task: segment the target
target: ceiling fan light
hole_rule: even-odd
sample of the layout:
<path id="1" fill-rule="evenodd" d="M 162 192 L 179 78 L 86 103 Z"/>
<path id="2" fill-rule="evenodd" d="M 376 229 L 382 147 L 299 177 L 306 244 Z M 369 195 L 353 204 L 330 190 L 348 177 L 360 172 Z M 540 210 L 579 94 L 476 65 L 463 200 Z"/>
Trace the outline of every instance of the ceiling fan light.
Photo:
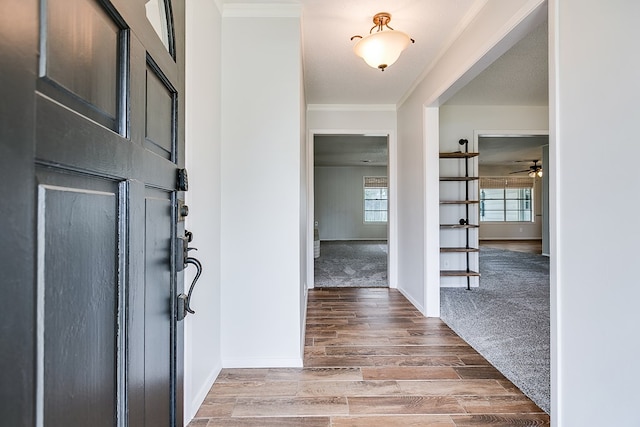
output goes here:
<path id="1" fill-rule="evenodd" d="M 355 54 L 361 57 L 369 66 L 383 70 L 396 62 L 402 52 L 411 43 L 411 39 L 405 32 L 394 30 L 389 30 L 385 31 L 380 31 L 368 35 L 359 40 L 353 47 Z"/>
<path id="2" fill-rule="evenodd" d="M 528 174 L 529 177 L 534 178 L 536 177 L 536 172 L 534 171 L 530 171 Z"/>

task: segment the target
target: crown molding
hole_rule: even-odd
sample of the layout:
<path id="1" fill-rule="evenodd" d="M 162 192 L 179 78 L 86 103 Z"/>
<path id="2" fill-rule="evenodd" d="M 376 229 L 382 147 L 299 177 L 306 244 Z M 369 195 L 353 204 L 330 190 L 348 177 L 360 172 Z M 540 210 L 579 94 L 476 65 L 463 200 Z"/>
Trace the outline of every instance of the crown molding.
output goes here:
<path id="1" fill-rule="evenodd" d="M 386 112 L 391 111 L 395 112 L 397 110 L 395 104 L 307 104 L 307 111 L 352 111 L 367 112 L 384 111 Z"/>
<path id="2" fill-rule="evenodd" d="M 237 4 L 223 4 L 222 14 L 223 18 L 236 17 L 252 17 L 275 18 L 300 18 L 302 13 L 301 5 L 297 4 L 267 4 L 245 3 L 239 3 Z"/>
<path id="3" fill-rule="evenodd" d="M 434 58 L 425 68 L 418 77 L 407 90 L 398 102 L 398 106 L 402 106 L 405 102 L 428 75 L 449 50 L 458 38 L 459 38 L 469 25 L 479 14 L 489 1 L 487 0 L 476 0 L 471 6 L 467 12 L 453 30 L 450 37 L 446 40 Z"/>

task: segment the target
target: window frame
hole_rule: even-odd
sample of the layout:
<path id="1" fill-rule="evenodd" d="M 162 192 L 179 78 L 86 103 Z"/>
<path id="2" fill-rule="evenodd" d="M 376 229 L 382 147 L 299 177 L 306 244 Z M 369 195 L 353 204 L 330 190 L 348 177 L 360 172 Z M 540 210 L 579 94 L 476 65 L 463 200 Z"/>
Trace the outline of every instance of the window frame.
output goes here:
<path id="1" fill-rule="evenodd" d="M 363 205 L 362 212 L 363 224 L 367 225 L 388 224 L 389 202 L 388 176 L 363 176 L 363 185 L 362 189 Z M 373 199 L 367 198 L 367 189 L 376 189 L 385 190 L 385 194 L 386 198 L 379 198 Z M 386 201 L 386 209 L 367 209 L 367 201 Z M 385 220 L 367 220 L 367 212 L 385 212 Z M 386 184 L 385 186 L 380 185 L 376 186 L 374 181 Z M 367 180 L 373 181 L 368 185 Z"/>
<path id="2" fill-rule="evenodd" d="M 510 177 L 481 177 L 480 182 L 478 199 L 480 204 L 479 209 L 479 222 L 486 224 L 505 224 L 512 223 L 516 224 L 535 223 L 534 194 L 534 178 Z M 486 212 L 484 205 L 486 200 L 491 200 L 502 201 L 502 220 L 491 220 L 483 219 Z M 501 198 L 496 197 L 488 199 L 482 195 L 484 190 L 501 190 L 502 194 Z M 517 191 L 521 194 L 524 190 L 529 190 L 529 197 L 509 197 L 508 193 L 511 191 Z M 509 202 L 515 202 L 519 204 L 528 202 L 528 208 L 522 209 L 509 209 Z M 518 220 L 508 220 L 508 213 L 516 213 L 519 217 L 523 217 L 527 212 L 530 219 Z M 500 212 L 498 209 L 494 209 L 489 212 Z M 499 185 L 500 181 L 504 184 Z"/>

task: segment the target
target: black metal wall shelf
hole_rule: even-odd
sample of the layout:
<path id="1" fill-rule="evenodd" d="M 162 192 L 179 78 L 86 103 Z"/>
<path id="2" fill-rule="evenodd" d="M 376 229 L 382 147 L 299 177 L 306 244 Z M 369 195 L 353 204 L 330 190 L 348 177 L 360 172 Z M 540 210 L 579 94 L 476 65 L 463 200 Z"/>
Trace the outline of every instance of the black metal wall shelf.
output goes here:
<path id="1" fill-rule="evenodd" d="M 479 224 L 470 224 L 470 207 L 479 204 L 479 200 L 470 197 L 470 184 L 479 179 L 479 176 L 470 176 L 469 169 L 469 161 L 480 154 L 476 152 L 468 152 L 468 139 L 460 139 L 459 144 L 464 147 L 464 151 L 448 152 L 441 152 L 439 156 L 442 159 L 455 159 L 464 161 L 464 176 L 448 176 L 440 177 L 440 182 L 458 182 L 464 184 L 465 196 L 464 200 L 441 200 L 440 205 L 461 205 L 465 207 L 465 217 L 460 219 L 457 224 L 441 224 L 440 229 L 457 229 L 462 230 L 465 234 L 465 247 L 440 247 L 440 253 L 460 253 L 465 254 L 466 268 L 462 270 L 440 270 L 440 277 L 466 277 L 468 291 L 471 287 L 471 278 L 480 276 L 480 273 L 470 269 L 470 254 L 479 252 L 479 248 L 475 248 L 470 245 L 470 230 L 479 228 Z"/>

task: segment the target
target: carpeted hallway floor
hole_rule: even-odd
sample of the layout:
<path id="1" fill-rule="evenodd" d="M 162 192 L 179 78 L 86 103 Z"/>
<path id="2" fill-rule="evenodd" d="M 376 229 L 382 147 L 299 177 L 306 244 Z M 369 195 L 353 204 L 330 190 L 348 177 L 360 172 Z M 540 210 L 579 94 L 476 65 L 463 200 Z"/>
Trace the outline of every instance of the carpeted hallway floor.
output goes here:
<path id="1" fill-rule="evenodd" d="M 550 341 L 549 258 L 541 255 L 481 247 L 480 254 L 480 287 L 468 291 L 463 288 L 441 288 L 441 318 L 458 334 L 481 354 L 544 410 L 549 414 L 550 408 Z"/>
<path id="2" fill-rule="evenodd" d="M 320 257 L 315 259 L 314 283 L 316 287 L 388 287 L 387 272 L 387 259 L 388 247 L 386 241 L 321 241 L 320 246 Z"/>

